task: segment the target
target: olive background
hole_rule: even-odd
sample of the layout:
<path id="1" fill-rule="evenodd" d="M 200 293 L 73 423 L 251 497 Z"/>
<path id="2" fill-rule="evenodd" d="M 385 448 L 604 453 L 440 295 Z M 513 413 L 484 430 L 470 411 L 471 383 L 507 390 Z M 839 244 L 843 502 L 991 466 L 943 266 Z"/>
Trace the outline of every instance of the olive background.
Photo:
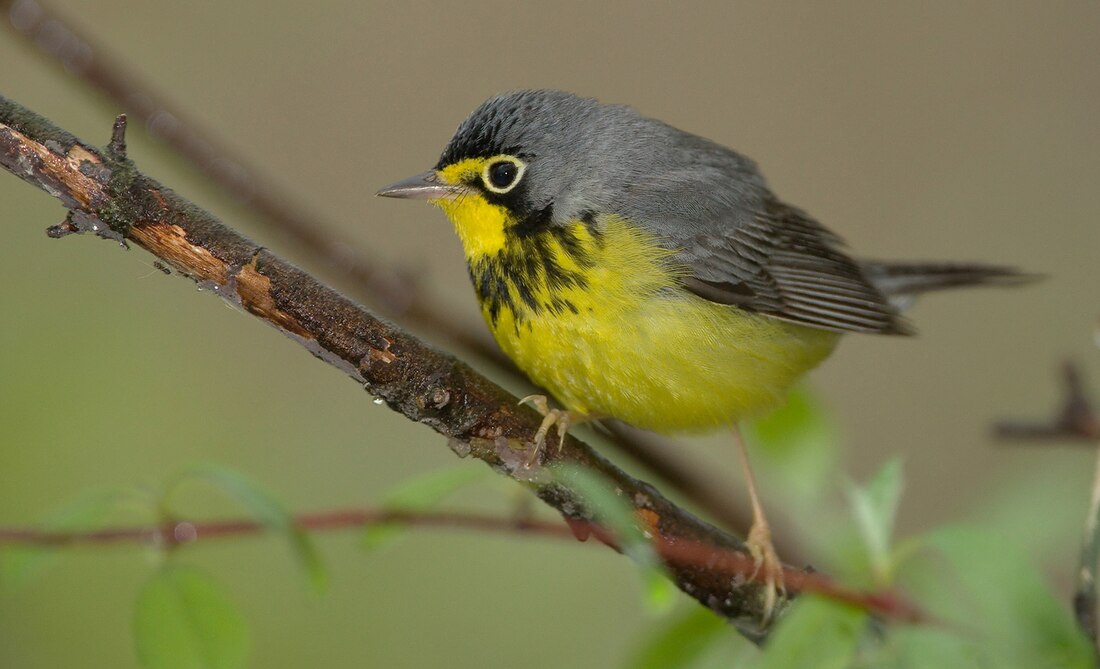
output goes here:
<path id="1" fill-rule="evenodd" d="M 442 214 L 427 206 L 372 197 L 378 187 L 430 167 L 457 124 L 486 96 L 517 87 L 556 87 L 624 104 L 742 151 L 757 160 L 775 191 L 845 237 L 858 255 L 875 258 L 980 260 L 1016 265 L 1050 277 L 1026 289 L 972 291 L 929 297 L 911 312 L 921 336 L 909 339 L 851 336 L 811 379 L 842 433 L 842 472 L 832 472 L 826 503 L 841 504 L 844 478 L 865 479 L 895 454 L 903 456 L 907 481 L 898 523 L 902 535 L 959 520 L 1006 519 L 1057 587 L 1067 591 L 1092 473 L 1089 448 L 1003 446 L 990 437 L 998 417 L 1045 417 L 1058 404 L 1058 361 L 1075 357 L 1100 389 L 1100 353 L 1092 341 L 1100 306 L 1100 8 L 1093 2 L 907 3 L 351 3 L 90 1 L 52 4 L 205 128 L 209 127 L 359 251 L 412 272 L 457 321 L 481 326 L 457 241 Z M 42 231 L 64 217 L 58 202 L 7 174 L 0 176 L 0 525 L 28 525 L 85 491 L 136 485 L 156 487 L 193 462 L 218 462 L 256 478 L 293 510 L 375 505 L 401 480 L 457 464 L 443 438 L 373 403 L 361 389 L 281 335 L 184 280 L 160 274 L 148 254 L 88 237 L 49 240 Z M 353 532 L 317 537 L 334 582 L 324 598 L 311 593 L 279 537 L 244 538 L 189 547 L 179 557 L 213 572 L 243 609 L 252 629 L 254 666 L 616 666 L 660 621 L 642 607 L 637 572 L 611 551 L 547 540 L 419 529 L 377 553 L 363 553 Z M 134 594 L 157 563 L 155 552 L 134 545 L 71 550 L 28 586 L 0 593 L 0 667 L 136 666 L 130 635 Z M 0 91 L 89 142 L 106 143 L 117 107 L 6 30 L 0 33 Z M 260 242 L 343 288 L 337 271 L 321 266 L 133 124 L 129 152 L 141 168 Z M 727 435 L 677 440 L 684 454 L 721 473 L 735 497 L 744 493 Z M 200 518 L 240 513 L 226 497 L 196 485 L 182 492 L 178 504 Z M 511 485 L 491 478 L 456 503 L 506 513 L 517 501 Z M 782 489 L 764 488 L 777 523 L 786 524 Z M 448 349 L 441 332 L 419 334 Z"/>

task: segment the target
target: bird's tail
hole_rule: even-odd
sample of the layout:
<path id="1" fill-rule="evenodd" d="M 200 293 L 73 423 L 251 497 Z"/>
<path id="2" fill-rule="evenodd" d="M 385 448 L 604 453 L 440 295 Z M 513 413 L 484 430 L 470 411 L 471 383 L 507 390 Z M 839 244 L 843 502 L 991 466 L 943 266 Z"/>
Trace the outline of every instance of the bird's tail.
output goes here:
<path id="1" fill-rule="evenodd" d="M 968 263 L 901 263 L 864 261 L 861 265 L 865 275 L 877 289 L 901 310 L 907 308 L 919 294 L 930 291 L 957 287 L 978 286 L 1013 286 L 1031 282 L 1042 277 L 1021 272 L 1010 267 Z"/>

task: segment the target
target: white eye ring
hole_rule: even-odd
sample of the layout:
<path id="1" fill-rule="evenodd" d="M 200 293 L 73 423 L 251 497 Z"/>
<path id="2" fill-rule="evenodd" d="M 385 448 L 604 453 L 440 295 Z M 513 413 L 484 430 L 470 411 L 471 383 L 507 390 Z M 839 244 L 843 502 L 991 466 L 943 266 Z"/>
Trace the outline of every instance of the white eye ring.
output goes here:
<path id="1" fill-rule="evenodd" d="M 526 169 L 526 164 L 513 156 L 502 155 L 491 158 L 486 162 L 481 175 L 484 186 L 493 193 L 502 194 L 508 193 L 520 183 Z"/>

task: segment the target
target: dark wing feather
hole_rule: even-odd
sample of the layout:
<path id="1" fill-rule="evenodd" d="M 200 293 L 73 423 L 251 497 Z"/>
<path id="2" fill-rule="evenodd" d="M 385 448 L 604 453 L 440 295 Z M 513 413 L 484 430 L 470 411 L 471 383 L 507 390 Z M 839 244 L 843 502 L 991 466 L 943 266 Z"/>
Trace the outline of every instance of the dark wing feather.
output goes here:
<path id="1" fill-rule="evenodd" d="M 680 254 L 690 273 L 682 282 L 688 290 L 706 299 L 805 325 L 829 330 L 906 335 L 910 331 L 885 296 L 871 284 L 858 264 L 840 250 L 843 244 L 839 238 L 799 210 L 769 198 L 762 212 L 718 234 L 712 232 L 694 236 L 687 241 Z"/>

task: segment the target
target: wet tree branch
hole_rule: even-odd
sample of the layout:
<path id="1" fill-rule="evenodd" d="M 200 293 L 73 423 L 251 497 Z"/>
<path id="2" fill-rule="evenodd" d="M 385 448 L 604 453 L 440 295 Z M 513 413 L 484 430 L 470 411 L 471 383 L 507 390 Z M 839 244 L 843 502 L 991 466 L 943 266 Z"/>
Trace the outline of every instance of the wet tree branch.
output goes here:
<path id="1" fill-rule="evenodd" d="M 59 199 L 69 212 L 64 222 L 50 229 L 51 236 L 90 232 L 124 245 L 134 242 L 166 264 L 284 333 L 317 357 L 338 368 L 394 410 L 448 438 L 451 449 L 461 457 L 473 456 L 532 489 L 539 498 L 571 521 L 592 522 L 591 514 L 579 494 L 568 484 L 550 477 L 542 466 L 529 466 L 529 441 L 541 419 L 534 411 L 516 405 L 516 398 L 463 363 L 428 346 L 396 326 L 383 321 L 295 267 L 222 224 L 216 218 L 140 172 L 124 154 L 124 116 L 116 122 L 112 139 L 105 152 L 86 144 L 13 101 L 0 97 L 0 166 Z M 745 559 L 742 542 L 676 506 L 647 484 L 632 478 L 577 440 L 568 437 L 557 459 L 594 471 L 607 480 L 634 510 L 638 520 L 660 545 L 705 544 Z M 761 623 L 763 602 L 761 586 L 744 578 L 669 557 L 667 571 L 680 589 L 736 624 L 744 634 L 759 641 L 770 631 L 770 622 Z"/>
<path id="2" fill-rule="evenodd" d="M 462 348 L 516 375 L 517 371 L 482 330 L 476 331 L 444 316 L 444 310 L 413 279 L 417 273 L 392 266 L 367 254 L 337 232 L 339 228 L 307 210 L 282 187 L 268 179 L 245 158 L 234 153 L 223 140 L 171 104 L 166 97 L 123 64 L 121 60 L 37 0 L 0 0 L 0 12 L 6 13 L 5 26 L 75 76 L 116 102 L 122 110 L 143 123 L 152 139 L 163 142 L 231 196 L 252 208 L 271 228 L 290 239 L 296 247 L 337 272 L 361 296 L 387 316 L 435 332 Z M 728 528 L 747 530 L 750 518 L 744 509 L 731 503 L 728 485 L 677 454 L 682 452 L 665 442 L 613 421 L 607 423 L 609 441 L 665 483 L 670 488 Z M 789 558 L 797 557 L 797 547 L 776 541 L 781 553 Z"/>

